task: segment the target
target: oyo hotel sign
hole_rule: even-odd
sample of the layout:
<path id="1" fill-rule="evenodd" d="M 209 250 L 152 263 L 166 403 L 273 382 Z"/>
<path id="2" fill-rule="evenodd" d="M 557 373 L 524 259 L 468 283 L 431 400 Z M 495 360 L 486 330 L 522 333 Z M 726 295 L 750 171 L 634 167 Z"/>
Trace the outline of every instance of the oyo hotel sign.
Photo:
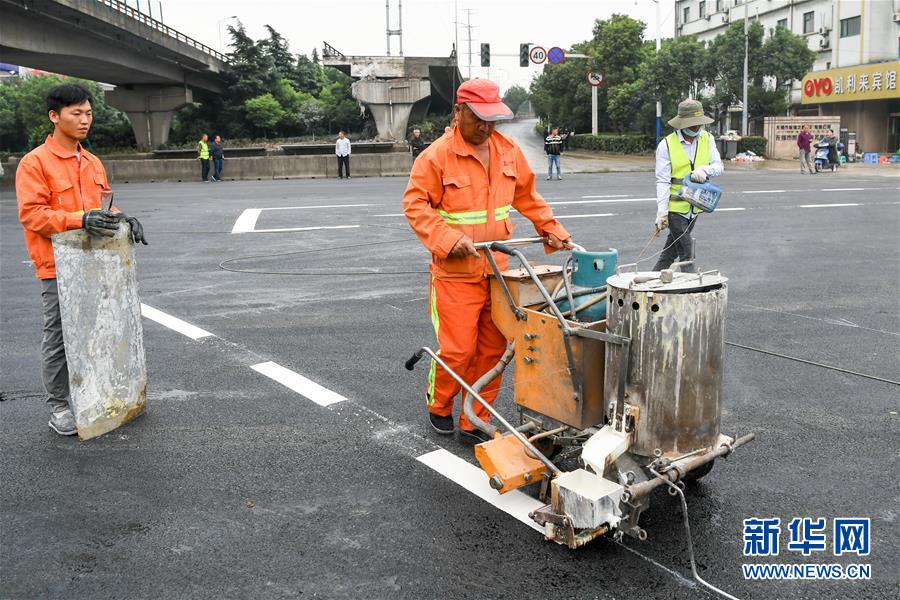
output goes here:
<path id="1" fill-rule="evenodd" d="M 858 66 L 811 72 L 804 77 L 801 84 L 801 104 L 812 104 L 853 101 L 900 98 L 897 77 L 900 66 L 900 60 L 884 62 Z"/>

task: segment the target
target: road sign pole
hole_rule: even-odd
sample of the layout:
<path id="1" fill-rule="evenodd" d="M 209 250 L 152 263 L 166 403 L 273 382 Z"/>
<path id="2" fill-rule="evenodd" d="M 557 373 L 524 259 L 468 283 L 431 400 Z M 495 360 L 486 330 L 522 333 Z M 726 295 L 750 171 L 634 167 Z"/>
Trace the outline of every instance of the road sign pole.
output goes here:
<path id="1" fill-rule="evenodd" d="M 592 132 L 593 136 L 598 134 L 598 123 L 597 119 L 598 107 L 598 86 L 592 86 L 591 99 L 591 112 Z"/>

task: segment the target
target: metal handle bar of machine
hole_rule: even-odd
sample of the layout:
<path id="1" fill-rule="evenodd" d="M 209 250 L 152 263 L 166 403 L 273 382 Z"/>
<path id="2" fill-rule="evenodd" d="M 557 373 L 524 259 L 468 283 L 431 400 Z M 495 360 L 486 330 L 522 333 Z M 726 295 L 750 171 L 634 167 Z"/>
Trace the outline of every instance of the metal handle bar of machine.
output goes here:
<path id="1" fill-rule="evenodd" d="M 534 446 L 527 438 L 498 413 L 494 407 L 485 400 L 476 392 L 432 350 L 427 347 L 422 347 L 406 361 L 406 368 L 411 371 L 414 366 L 426 353 L 465 389 L 469 396 L 475 399 L 506 429 L 551 471 L 555 475 L 561 474 L 560 469 Z"/>

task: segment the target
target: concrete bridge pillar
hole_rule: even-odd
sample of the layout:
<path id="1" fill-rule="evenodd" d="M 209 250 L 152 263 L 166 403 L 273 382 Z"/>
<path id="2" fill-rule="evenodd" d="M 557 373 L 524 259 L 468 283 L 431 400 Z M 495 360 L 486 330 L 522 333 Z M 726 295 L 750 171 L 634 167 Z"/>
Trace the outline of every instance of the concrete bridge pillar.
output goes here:
<path id="1" fill-rule="evenodd" d="M 430 101 L 431 85 L 427 79 L 398 78 L 396 79 L 361 79 L 352 84 L 352 96 L 370 110 L 376 122 L 379 140 L 404 140 L 411 113 L 424 116 Z"/>
<path id="2" fill-rule="evenodd" d="M 105 94 L 106 101 L 110 105 L 126 113 L 131 123 L 139 147 L 146 149 L 155 149 L 166 143 L 169 137 L 172 117 L 175 110 L 193 102 L 191 89 L 179 86 L 134 85 L 125 87 L 121 86 Z"/>

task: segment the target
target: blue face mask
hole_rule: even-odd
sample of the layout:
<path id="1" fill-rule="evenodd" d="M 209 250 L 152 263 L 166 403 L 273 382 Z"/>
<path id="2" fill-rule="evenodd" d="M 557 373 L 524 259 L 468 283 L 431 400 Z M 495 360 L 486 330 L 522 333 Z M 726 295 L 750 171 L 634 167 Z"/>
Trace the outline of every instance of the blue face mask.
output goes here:
<path id="1" fill-rule="evenodd" d="M 702 127 L 697 127 L 692 129 L 688 128 L 684 128 L 681 130 L 683 135 L 689 137 L 696 137 L 700 132 Z"/>

